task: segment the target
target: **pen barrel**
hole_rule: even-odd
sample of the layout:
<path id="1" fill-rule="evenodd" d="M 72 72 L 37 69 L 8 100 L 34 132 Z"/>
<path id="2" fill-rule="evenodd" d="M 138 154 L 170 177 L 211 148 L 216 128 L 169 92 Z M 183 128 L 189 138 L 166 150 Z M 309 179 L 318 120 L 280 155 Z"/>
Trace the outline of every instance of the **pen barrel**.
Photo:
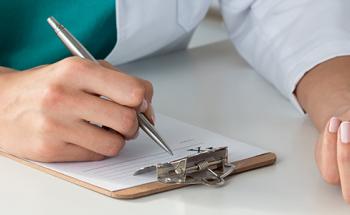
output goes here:
<path id="1" fill-rule="evenodd" d="M 85 59 L 88 59 L 92 61 L 97 62 L 97 61 L 85 47 L 61 24 L 53 17 L 52 16 L 47 19 L 47 20 L 50 26 L 52 27 L 59 38 L 66 47 L 72 54 L 74 56 L 78 56 Z"/>
<path id="2" fill-rule="evenodd" d="M 164 150 L 170 154 L 173 155 L 173 153 L 170 148 L 166 145 L 164 140 L 163 139 L 159 134 L 154 127 L 154 125 L 149 122 L 149 121 L 143 113 L 138 113 L 138 120 L 140 128 L 158 145 Z"/>
<path id="3" fill-rule="evenodd" d="M 84 46 L 82 46 L 78 40 L 76 40 L 74 36 L 64 29 L 63 29 L 58 32 L 57 31 L 57 35 L 62 41 L 67 48 L 72 54 L 72 55 L 81 57 L 82 58 L 91 60 L 95 62 L 97 62 L 97 60 L 88 52 Z"/>

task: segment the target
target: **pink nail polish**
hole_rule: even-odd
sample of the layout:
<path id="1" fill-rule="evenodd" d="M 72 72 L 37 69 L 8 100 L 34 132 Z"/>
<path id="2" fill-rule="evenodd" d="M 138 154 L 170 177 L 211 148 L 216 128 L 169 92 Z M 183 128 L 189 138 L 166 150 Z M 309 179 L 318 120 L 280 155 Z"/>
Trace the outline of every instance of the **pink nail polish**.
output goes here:
<path id="1" fill-rule="evenodd" d="M 338 118 L 334 117 L 333 116 L 330 120 L 329 124 L 329 128 L 328 129 L 330 133 L 337 133 L 338 129 L 340 125 L 340 120 Z"/>
<path id="2" fill-rule="evenodd" d="M 347 144 L 350 142 L 350 122 L 345 121 L 347 122 L 342 122 L 340 125 L 340 138 L 342 143 Z"/>
<path id="3" fill-rule="evenodd" d="M 140 108 L 140 112 L 145 112 L 147 110 L 148 106 L 148 102 L 144 99 L 142 103 Z"/>

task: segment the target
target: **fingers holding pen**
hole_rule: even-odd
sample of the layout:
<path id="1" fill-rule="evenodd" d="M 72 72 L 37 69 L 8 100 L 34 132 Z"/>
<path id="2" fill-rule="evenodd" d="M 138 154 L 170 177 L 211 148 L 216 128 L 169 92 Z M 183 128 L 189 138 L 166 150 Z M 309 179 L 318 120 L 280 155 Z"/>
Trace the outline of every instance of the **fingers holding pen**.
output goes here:
<path id="1" fill-rule="evenodd" d="M 74 86 L 79 91 L 92 95 L 101 95 L 110 99 L 114 103 L 119 105 L 119 107 L 125 106 L 125 107 L 133 109 L 137 112 L 143 112 L 152 123 L 155 119 L 153 109 L 151 103 L 152 102 L 153 90 L 152 84 L 148 81 L 135 77 L 130 76 L 119 71 L 106 61 L 99 61 L 99 65 L 90 61 L 75 57 L 71 57 L 59 62 L 58 82 L 65 83 L 70 86 Z M 126 132 L 120 132 L 128 138 L 132 137 L 131 133 L 135 130 L 133 129 Z M 112 102 L 105 102 L 106 106 L 111 106 Z M 103 124 L 113 119 L 111 116 L 109 120 L 101 120 L 106 122 L 100 124 Z M 119 129 L 112 126 L 105 125 L 119 131 Z M 95 103 L 103 103 L 101 100 Z M 126 116 L 134 115 L 136 114 L 129 114 Z M 90 121 L 97 122 L 96 120 L 92 120 Z M 88 117 L 84 116 L 84 120 Z M 134 117 L 126 117 L 130 119 Z M 118 120 L 115 117 L 114 120 Z"/>
<path id="2" fill-rule="evenodd" d="M 113 129 L 118 136 L 122 137 L 123 141 L 134 137 L 138 130 L 138 123 L 137 116 L 139 112 L 143 112 L 152 123 L 155 119 L 152 106 L 153 87 L 150 82 L 125 74 L 112 67 L 110 64 L 104 63 L 97 64 L 93 62 L 75 57 L 71 57 L 57 63 L 57 69 L 54 75 L 53 86 L 69 86 L 65 91 L 70 91 L 74 92 L 74 96 L 70 96 L 71 100 L 68 100 L 71 107 L 70 119 L 77 120 L 82 120 L 86 123 L 91 122 Z M 104 150 L 100 148 L 90 148 L 96 145 L 87 143 L 80 146 L 100 154 L 108 156 Z M 91 133 L 96 133 L 96 136 L 111 136 L 108 134 L 104 133 L 98 128 L 94 130 L 89 126 L 84 126 L 83 131 L 91 130 Z M 65 140 L 65 141 L 75 143 L 79 142 L 77 139 L 73 140 Z M 109 98 L 111 100 L 101 99 L 99 95 Z M 59 106 L 68 106 L 59 101 Z M 113 133 L 112 130 L 107 132 Z M 113 140 L 105 142 L 113 142 Z"/>
<path id="3" fill-rule="evenodd" d="M 89 65 L 91 66 L 86 65 L 91 69 L 95 69 L 90 74 L 91 77 L 85 77 L 89 79 L 89 80 L 83 82 L 83 86 L 82 87 L 84 90 L 93 94 L 102 95 L 121 105 L 122 105 L 134 108 L 139 112 L 145 113 L 146 117 L 153 123 L 155 122 L 155 116 L 154 111 L 152 105 L 153 91 L 153 87 L 151 82 L 135 77 L 125 74 L 106 61 L 99 61 L 99 64 Z M 86 62 L 87 64 L 91 64 L 91 62 Z M 94 85 L 90 85 L 89 83 L 94 83 Z M 78 61 L 81 59 L 74 59 Z M 89 73 L 86 74 L 89 76 Z"/>

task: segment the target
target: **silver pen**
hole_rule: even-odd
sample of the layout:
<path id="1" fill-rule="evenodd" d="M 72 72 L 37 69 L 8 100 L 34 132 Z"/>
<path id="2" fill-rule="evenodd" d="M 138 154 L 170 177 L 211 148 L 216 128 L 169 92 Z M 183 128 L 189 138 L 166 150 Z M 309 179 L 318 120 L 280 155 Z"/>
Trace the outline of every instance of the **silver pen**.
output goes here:
<path id="1" fill-rule="evenodd" d="M 70 51 L 74 56 L 79 56 L 79 57 L 88 59 L 98 63 L 98 62 L 80 42 L 62 25 L 53 17 L 52 16 L 47 19 L 47 20 L 50 25 L 56 33 L 57 35 L 64 44 Z M 154 127 L 149 121 L 143 113 L 139 113 L 138 116 L 139 125 L 148 136 L 153 139 L 155 143 L 156 143 L 163 149 L 171 155 L 173 155 L 173 152 L 158 133 Z"/>

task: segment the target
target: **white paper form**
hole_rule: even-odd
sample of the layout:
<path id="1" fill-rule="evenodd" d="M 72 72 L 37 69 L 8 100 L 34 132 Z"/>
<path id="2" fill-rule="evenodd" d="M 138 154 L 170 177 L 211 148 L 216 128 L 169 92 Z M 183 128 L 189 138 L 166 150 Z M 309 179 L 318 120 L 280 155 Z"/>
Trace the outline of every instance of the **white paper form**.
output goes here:
<path id="1" fill-rule="evenodd" d="M 171 156 L 165 152 L 157 145 L 145 134 L 141 131 L 139 136 L 136 140 L 128 141 L 123 149 L 118 156 L 101 161 L 91 162 L 52 163 L 42 163 L 34 162 L 41 166 L 45 167 L 99 187 L 112 191 L 123 189 L 155 181 L 156 181 L 155 173 L 133 176 L 133 173 L 140 168 L 160 163 L 167 162 L 193 154 L 198 153 L 195 151 L 199 146 L 203 149 L 210 147 L 215 147 L 228 146 L 229 152 L 229 161 L 235 161 L 255 156 L 266 153 L 267 151 L 211 132 L 179 121 L 163 115 L 158 115 L 157 125 L 157 129 L 174 152 L 174 156 Z"/>

